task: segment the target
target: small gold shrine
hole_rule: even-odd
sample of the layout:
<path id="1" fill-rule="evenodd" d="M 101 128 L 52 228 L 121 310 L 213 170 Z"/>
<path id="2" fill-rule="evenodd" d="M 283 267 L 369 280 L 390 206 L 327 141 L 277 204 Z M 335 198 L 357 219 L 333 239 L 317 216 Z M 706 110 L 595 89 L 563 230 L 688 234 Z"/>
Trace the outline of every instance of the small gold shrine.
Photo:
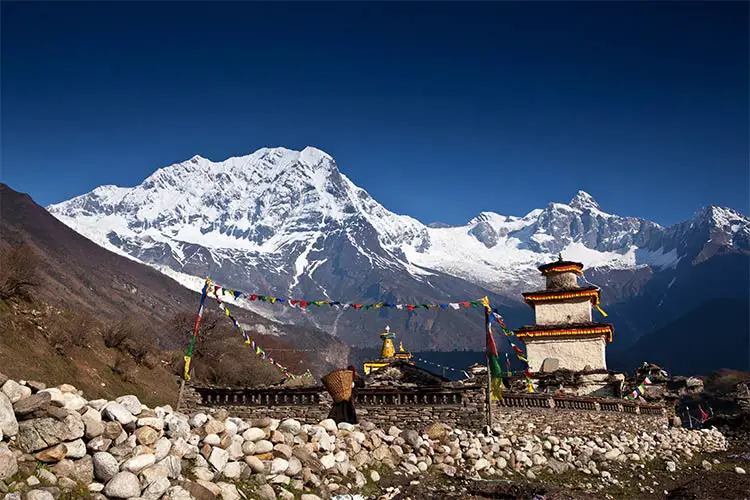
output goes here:
<path id="1" fill-rule="evenodd" d="M 373 371 L 387 366 L 397 360 L 401 360 L 408 361 L 412 356 L 410 352 L 404 350 L 403 343 L 399 341 L 399 350 L 397 353 L 394 345 L 395 333 L 390 331 L 390 327 L 386 326 L 385 332 L 381 333 L 380 336 L 383 340 L 383 342 L 380 359 L 364 363 L 363 367 L 365 375 L 369 375 Z"/>

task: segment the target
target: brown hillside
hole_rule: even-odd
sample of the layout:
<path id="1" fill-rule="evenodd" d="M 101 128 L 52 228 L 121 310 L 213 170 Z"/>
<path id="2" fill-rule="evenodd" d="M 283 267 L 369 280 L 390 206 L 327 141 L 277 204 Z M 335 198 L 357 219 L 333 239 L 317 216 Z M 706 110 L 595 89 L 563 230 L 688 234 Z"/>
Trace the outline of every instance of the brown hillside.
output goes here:
<path id="1" fill-rule="evenodd" d="M 191 326 L 175 325 L 176 318 L 194 317 L 200 297 L 170 278 L 149 267 L 106 250 L 64 225 L 27 196 L 0 183 L 0 245 L 7 261 L 8 250 L 25 244 L 35 259 L 36 286 L 31 289 L 31 302 L 17 299 L 0 301 L 0 343 L 0 364 L 6 374 L 21 377 L 25 375 L 10 367 L 15 363 L 23 372 L 23 365 L 36 367 L 27 375 L 43 379 L 48 376 L 54 381 L 86 374 L 59 368 L 55 356 L 68 358 L 81 367 L 88 360 L 97 361 L 96 373 L 112 368 L 119 354 L 104 346 L 101 335 L 107 324 L 124 320 L 141 324 L 152 340 L 164 349 L 182 351 Z M 321 331 L 291 326 L 279 327 L 284 335 L 277 337 L 253 334 L 253 338 L 296 374 L 309 368 L 319 375 L 331 366 L 325 359 L 345 359 L 349 352 L 345 345 Z M 237 384 L 238 372 L 254 367 L 265 372 L 267 362 L 259 360 L 243 345 L 239 335 L 224 317 L 219 332 L 210 345 L 232 353 L 230 358 L 222 357 L 222 363 L 235 367 L 224 374 Z M 179 370 L 171 360 L 180 360 L 181 356 L 161 352 L 158 364 L 152 368 L 141 367 L 136 370 L 128 363 L 120 363 L 136 373 L 135 385 L 160 387 L 170 385 L 166 392 L 171 395 L 176 387 L 175 377 L 171 373 Z M 95 333 L 80 347 L 68 347 L 62 352 L 57 338 L 61 314 L 68 323 L 82 321 Z M 234 308 L 235 317 L 245 325 L 266 325 L 270 322 L 254 313 Z M 211 372 L 196 359 L 194 363 L 198 375 Z M 211 383 L 221 383 L 222 374 L 211 373 Z M 244 375 L 248 384 L 255 379 L 251 370 Z M 207 311 L 217 311 L 215 303 L 207 301 Z M 305 352 L 295 352 L 294 346 L 304 346 Z M 172 384 L 164 384 L 164 380 L 171 380 Z"/>

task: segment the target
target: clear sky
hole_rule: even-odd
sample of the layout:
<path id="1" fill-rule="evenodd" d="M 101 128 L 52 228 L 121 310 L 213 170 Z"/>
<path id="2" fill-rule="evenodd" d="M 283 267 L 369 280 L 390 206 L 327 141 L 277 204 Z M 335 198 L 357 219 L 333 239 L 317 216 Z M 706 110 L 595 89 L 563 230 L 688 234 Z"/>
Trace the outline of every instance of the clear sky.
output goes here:
<path id="1" fill-rule="evenodd" d="M 430 222 L 462 223 L 484 210 L 520 216 L 551 201 L 567 202 L 580 188 L 590 192 L 607 212 L 645 217 L 666 225 L 690 218 L 697 208 L 712 203 L 748 213 L 750 182 L 748 170 L 748 2 L 697 2 L 348 3 L 8 2 L 2 4 L 2 181 L 46 204 L 64 200 L 103 184 L 136 185 L 157 168 L 199 155 L 215 160 L 249 153 L 263 146 L 320 147 L 335 158 L 341 170 L 388 208 Z"/>

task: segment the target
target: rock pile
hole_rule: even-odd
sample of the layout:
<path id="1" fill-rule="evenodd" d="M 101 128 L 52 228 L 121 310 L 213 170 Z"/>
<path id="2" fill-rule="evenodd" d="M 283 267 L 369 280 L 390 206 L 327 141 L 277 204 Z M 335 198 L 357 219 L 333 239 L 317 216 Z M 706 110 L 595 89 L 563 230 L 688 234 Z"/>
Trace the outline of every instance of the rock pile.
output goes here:
<path id="1" fill-rule="evenodd" d="M 4 381 L 0 399 L 0 489 L 7 499 L 57 499 L 63 491 L 88 493 L 94 498 L 189 499 L 240 499 L 242 491 L 266 499 L 278 498 L 311 500 L 376 487 L 383 472 L 417 476 L 430 470 L 452 476 L 503 476 L 524 475 L 530 478 L 543 471 L 561 473 L 574 469 L 608 479 L 608 463 L 646 462 L 660 457 L 673 467 L 696 453 L 725 450 L 725 438 L 716 430 L 691 431 L 673 428 L 650 434 L 631 434 L 624 431 L 616 434 L 556 437 L 549 428 L 540 431 L 530 428 L 523 434 L 498 428 L 490 435 L 453 429 L 435 422 L 421 432 L 392 428 L 385 430 L 366 422 L 356 426 L 327 420 L 311 426 L 290 418 L 282 421 L 266 418 L 251 421 L 229 416 L 225 410 L 187 415 L 174 412 L 170 406 L 147 408 L 133 395 L 119 397 L 115 401 L 97 400 L 88 401 L 70 384 L 48 389 L 40 383 Z"/>

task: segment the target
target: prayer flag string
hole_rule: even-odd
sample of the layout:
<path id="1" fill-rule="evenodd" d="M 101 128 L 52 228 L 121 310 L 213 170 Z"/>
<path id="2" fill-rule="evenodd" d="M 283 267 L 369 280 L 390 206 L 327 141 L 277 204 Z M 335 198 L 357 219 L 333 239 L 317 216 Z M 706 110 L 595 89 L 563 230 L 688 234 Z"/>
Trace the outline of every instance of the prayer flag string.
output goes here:
<path id="1" fill-rule="evenodd" d="M 642 395 L 644 395 L 646 390 L 644 386 L 652 384 L 649 377 L 645 377 L 644 381 L 640 384 L 630 393 L 625 396 L 624 399 L 632 400 L 636 399 Z"/>
<path id="2" fill-rule="evenodd" d="M 230 310 L 223 302 L 218 293 L 218 287 L 214 287 L 213 292 L 219 306 L 228 318 L 232 321 L 235 328 L 240 332 L 244 339 L 244 343 L 250 346 L 254 353 L 261 358 L 268 361 L 282 371 L 287 378 L 294 379 L 297 377 L 288 370 L 288 369 L 276 361 L 263 350 L 262 347 L 249 337 L 240 324 L 233 316 Z"/>
<path id="3" fill-rule="evenodd" d="M 253 302 L 262 302 L 274 304 L 285 304 L 291 308 L 305 309 L 326 306 L 337 309 L 345 310 L 349 309 L 360 310 L 376 310 L 384 308 L 390 308 L 399 310 L 416 311 L 420 309 L 448 309 L 457 310 L 463 308 L 477 308 L 482 306 L 482 299 L 471 300 L 458 302 L 426 303 L 418 304 L 379 302 L 369 304 L 328 300 L 307 300 L 273 296 L 239 291 L 223 287 L 219 285 L 213 285 L 213 294 L 230 295 L 234 300 L 243 299 Z"/>
<path id="4" fill-rule="evenodd" d="M 235 300 L 244 299 L 252 302 L 256 301 L 274 304 L 278 303 L 285 304 L 290 307 L 302 309 L 325 306 L 338 309 L 368 310 L 386 308 L 393 308 L 399 310 L 415 311 L 419 309 L 444 309 L 459 310 L 463 308 L 475 308 L 484 307 L 486 314 L 487 333 L 491 335 L 490 323 L 494 320 L 499 323 L 505 335 L 519 359 L 526 363 L 527 367 L 524 371 L 529 388 L 529 392 L 534 392 L 529 376 L 528 363 L 521 350 L 508 338 L 515 334 L 507 328 L 498 310 L 491 308 L 487 296 L 480 299 L 456 302 L 412 304 L 400 304 L 381 302 L 367 304 L 325 300 L 306 300 L 257 294 L 239 291 L 216 285 L 208 277 L 202 290 L 199 310 L 197 315 L 195 329 L 185 356 L 185 380 L 189 380 L 189 368 L 198 334 L 200 321 L 204 310 L 205 300 L 209 291 L 214 295 L 220 308 L 233 324 L 243 337 L 245 344 L 250 346 L 255 354 L 273 364 L 283 372 L 289 378 L 293 379 L 297 377 L 266 353 L 247 333 L 233 316 L 231 312 L 221 298 L 228 295 Z M 444 369 L 463 373 L 468 376 L 465 371 L 442 365 L 419 358 L 413 358 L 419 361 L 437 366 Z M 506 353 L 506 360 L 508 375 L 512 375 L 509 360 Z"/>
<path id="5" fill-rule="evenodd" d="M 528 359 L 524 356 L 524 351 L 510 338 L 515 336 L 514 332 L 508 328 L 502 316 L 497 308 L 489 308 L 490 317 L 498 323 L 503 331 L 508 342 L 518 359 L 524 363 L 526 367 L 523 372 L 529 393 L 534 393 L 534 390 L 528 363 Z M 510 362 L 506 354 L 506 364 L 509 375 L 513 373 L 510 370 Z"/>

